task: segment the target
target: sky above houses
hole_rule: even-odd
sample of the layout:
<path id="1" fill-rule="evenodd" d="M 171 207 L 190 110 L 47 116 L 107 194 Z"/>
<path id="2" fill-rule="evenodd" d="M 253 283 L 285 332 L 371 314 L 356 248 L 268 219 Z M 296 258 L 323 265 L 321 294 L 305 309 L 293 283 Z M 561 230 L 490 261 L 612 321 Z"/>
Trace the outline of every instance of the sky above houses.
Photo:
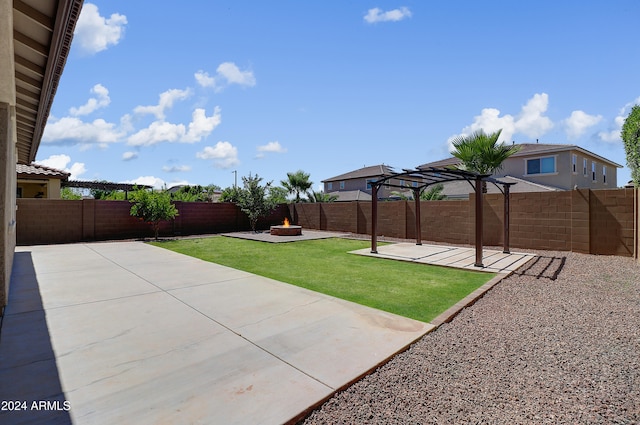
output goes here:
<path id="1" fill-rule="evenodd" d="M 157 187 L 190 184 L 230 186 L 252 173 L 278 184 L 289 173 L 300 169 L 310 174 L 316 189 L 322 180 L 362 167 L 384 163 L 399 169 L 447 158 L 452 138 L 481 129 L 489 133 L 502 128 L 502 141 L 575 144 L 625 166 L 626 160 L 619 129 L 634 103 L 640 104 L 640 46 L 637 33 L 640 4 L 637 0 L 516 2 L 510 1 L 294 1 L 194 0 L 187 2 L 85 1 L 76 29 L 73 43 L 36 159 L 38 163 L 70 171 L 73 179 L 151 184 Z M 631 179 L 627 167 L 618 170 L 618 185 Z"/>

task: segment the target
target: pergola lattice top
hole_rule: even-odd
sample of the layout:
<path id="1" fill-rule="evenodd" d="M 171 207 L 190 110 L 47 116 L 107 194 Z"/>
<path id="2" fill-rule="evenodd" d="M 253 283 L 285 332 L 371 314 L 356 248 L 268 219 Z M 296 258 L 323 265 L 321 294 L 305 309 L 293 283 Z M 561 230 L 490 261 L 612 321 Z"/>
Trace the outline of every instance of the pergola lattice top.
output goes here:
<path id="1" fill-rule="evenodd" d="M 504 188 L 516 184 L 509 182 L 503 182 L 486 175 L 455 168 L 442 168 L 430 167 L 422 169 L 403 169 L 402 172 L 396 173 L 371 182 L 372 188 L 375 184 L 378 188 L 382 185 L 390 187 L 414 190 L 419 192 L 434 184 L 465 180 L 475 189 L 473 183 L 478 177 L 485 181 L 495 184 L 504 194 Z M 393 182 L 392 179 L 396 179 L 404 177 L 411 182 L 418 182 L 418 185 L 414 186 L 401 185 Z M 504 186 L 501 190 L 499 185 Z"/>

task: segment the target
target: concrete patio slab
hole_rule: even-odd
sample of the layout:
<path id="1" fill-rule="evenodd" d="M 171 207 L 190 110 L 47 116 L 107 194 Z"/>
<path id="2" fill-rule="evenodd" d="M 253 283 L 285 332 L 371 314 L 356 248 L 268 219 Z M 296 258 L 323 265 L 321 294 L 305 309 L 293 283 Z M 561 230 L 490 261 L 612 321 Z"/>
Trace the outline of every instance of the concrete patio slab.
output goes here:
<path id="1" fill-rule="evenodd" d="M 532 254 L 515 252 L 506 255 L 500 251 L 483 249 L 483 267 L 475 267 L 475 249 L 473 248 L 426 244 L 418 245 L 411 243 L 390 243 L 390 244 L 378 246 L 377 253 L 371 253 L 370 248 L 362 249 L 350 252 L 359 255 L 413 262 L 487 272 L 506 274 L 513 272 L 536 256 Z"/>
<path id="2" fill-rule="evenodd" d="M 67 245 L 20 247 L 16 250 L 9 302 L 2 324 L 0 346 L 0 400 L 50 401 L 49 410 L 0 411 L 0 424 L 15 424 L 32 422 L 90 424 L 134 423 L 281 424 L 291 420 L 434 328 L 430 325 L 322 295 L 290 285 L 191 258 L 139 242 L 118 242 Z"/>

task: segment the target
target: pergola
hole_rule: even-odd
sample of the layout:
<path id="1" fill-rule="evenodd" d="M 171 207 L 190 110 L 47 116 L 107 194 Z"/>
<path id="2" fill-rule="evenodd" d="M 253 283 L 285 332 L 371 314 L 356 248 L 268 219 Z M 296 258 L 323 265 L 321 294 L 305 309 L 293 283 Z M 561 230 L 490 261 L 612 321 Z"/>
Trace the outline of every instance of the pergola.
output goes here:
<path id="1" fill-rule="evenodd" d="M 125 199 L 128 199 L 128 192 L 137 190 L 138 189 L 151 189 L 153 186 L 136 184 L 118 183 L 107 182 L 85 181 L 76 181 L 72 180 L 70 181 L 63 181 L 62 184 L 63 187 L 67 187 L 91 189 L 97 189 L 107 191 L 112 191 L 117 190 L 125 192 Z"/>
<path id="2" fill-rule="evenodd" d="M 372 208 L 371 253 L 377 253 L 377 229 L 378 189 L 383 186 L 412 190 L 415 204 L 415 219 L 416 245 L 422 245 L 421 238 L 420 195 L 424 190 L 430 186 L 440 183 L 465 180 L 471 185 L 475 192 L 475 247 L 476 253 L 474 267 L 484 267 L 482 254 L 483 246 L 483 181 L 493 183 L 504 195 L 504 236 L 503 253 L 510 253 L 509 244 L 509 188 L 516 183 L 501 182 L 487 175 L 480 174 L 455 168 L 439 168 L 431 167 L 429 168 L 409 170 L 405 169 L 401 172 L 370 182 L 372 189 Z M 400 178 L 411 183 L 411 186 L 402 185 L 393 181 Z"/>

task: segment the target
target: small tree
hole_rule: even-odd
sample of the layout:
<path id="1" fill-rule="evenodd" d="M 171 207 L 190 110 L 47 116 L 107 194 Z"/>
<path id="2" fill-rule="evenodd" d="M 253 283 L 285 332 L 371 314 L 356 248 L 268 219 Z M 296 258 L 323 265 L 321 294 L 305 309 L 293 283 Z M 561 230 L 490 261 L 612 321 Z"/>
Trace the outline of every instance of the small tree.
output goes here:
<path id="1" fill-rule="evenodd" d="M 289 192 L 285 188 L 278 186 L 273 186 L 269 188 L 269 197 L 273 202 L 275 204 L 284 204 L 288 203 L 287 196 Z"/>
<path id="2" fill-rule="evenodd" d="M 631 110 L 622 127 L 621 136 L 624 144 L 626 155 L 627 165 L 631 171 L 631 176 L 634 187 L 640 187 L 640 105 L 634 105 Z"/>
<path id="3" fill-rule="evenodd" d="M 236 186 L 232 186 L 234 187 L 228 187 L 223 190 L 219 199 L 220 202 L 227 202 L 238 203 L 242 189 Z"/>
<path id="4" fill-rule="evenodd" d="M 61 199 L 70 200 L 81 200 L 82 198 L 82 194 L 72 188 L 68 187 L 62 187 L 61 190 Z"/>
<path id="5" fill-rule="evenodd" d="M 256 232 L 256 225 L 259 218 L 269 213 L 276 205 L 271 198 L 267 196 L 269 190 L 271 186 L 271 181 L 263 186 L 259 183 L 263 180 L 257 174 L 253 177 L 242 177 L 244 187 L 240 192 L 237 204 L 240 208 L 248 217 L 252 231 Z"/>
<path id="6" fill-rule="evenodd" d="M 144 189 L 139 189 L 131 194 L 131 203 L 133 204 L 130 210 L 130 214 L 148 223 L 152 226 L 154 232 L 155 240 L 158 240 L 160 222 L 170 220 L 178 215 L 178 211 L 172 203 L 169 194 L 165 192 L 150 192 Z"/>

